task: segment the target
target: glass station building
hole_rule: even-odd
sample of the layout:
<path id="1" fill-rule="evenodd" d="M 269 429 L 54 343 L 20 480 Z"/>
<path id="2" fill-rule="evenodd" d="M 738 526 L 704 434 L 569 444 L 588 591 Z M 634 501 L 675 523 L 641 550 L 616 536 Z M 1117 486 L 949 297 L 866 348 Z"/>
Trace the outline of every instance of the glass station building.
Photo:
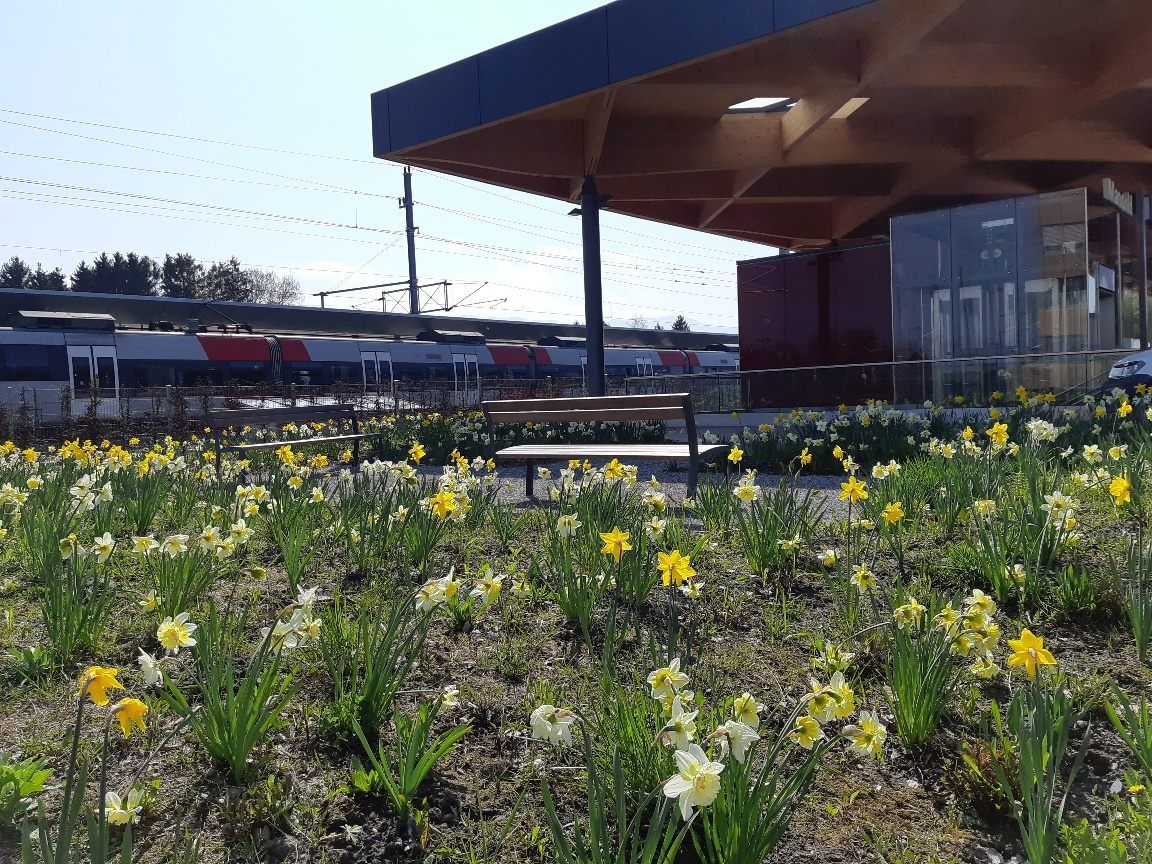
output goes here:
<path id="1" fill-rule="evenodd" d="M 949 400 L 956 395 L 985 400 L 992 391 L 1010 392 L 1018 387 L 1067 394 L 1101 374 L 1123 353 L 1140 347 L 1145 305 L 1138 282 L 1140 220 L 1131 214 L 1131 201 L 1109 185 L 1103 190 L 1073 189 L 892 217 L 889 242 L 744 261 L 738 266 L 743 369 L 793 370 L 765 377 L 760 401 L 783 404 L 804 394 L 804 405 L 821 395 L 832 404 L 865 394 L 903 404 Z"/>

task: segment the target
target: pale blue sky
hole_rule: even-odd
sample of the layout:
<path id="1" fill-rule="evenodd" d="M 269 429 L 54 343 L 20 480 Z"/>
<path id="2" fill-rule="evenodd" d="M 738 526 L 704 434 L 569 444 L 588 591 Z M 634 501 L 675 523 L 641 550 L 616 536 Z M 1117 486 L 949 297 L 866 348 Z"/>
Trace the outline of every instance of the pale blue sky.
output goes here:
<path id="1" fill-rule="evenodd" d="M 70 272 L 78 261 L 102 250 L 134 251 L 158 257 L 185 250 L 205 261 L 237 256 L 244 264 L 290 268 L 307 292 L 406 278 L 402 215 L 392 197 L 401 194 L 401 168 L 371 158 L 369 93 L 600 5 L 582 0 L 460 2 L 205 2 L 185 4 L 120 0 L 21 3 L 5 1 L 5 48 L 0 61 L 0 199 L 0 260 L 13 254 Z M 424 173 L 415 175 L 419 253 L 420 281 L 451 279 L 455 298 L 489 281 L 471 301 L 507 299 L 491 310 L 461 309 L 461 313 L 545 320 L 582 320 L 578 219 L 568 218 L 566 204 Z M 699 329 L 735 330 L 735 260 L 771 253 L 769 248 L 607 214 L 604 224 L 606 318 L 617 324 L 636 316 L 667 324 L 680 311 Z M 338 157 L 318 158 L 110 129 L 70 120 Z M 367 292 L 331 298 L 333 304 L 374 308 Z M 434 237 L 514 251 L 500 251 L 433 241 Z M 299 218 L 300 222 L 255 217 L 253 213 Z"/>

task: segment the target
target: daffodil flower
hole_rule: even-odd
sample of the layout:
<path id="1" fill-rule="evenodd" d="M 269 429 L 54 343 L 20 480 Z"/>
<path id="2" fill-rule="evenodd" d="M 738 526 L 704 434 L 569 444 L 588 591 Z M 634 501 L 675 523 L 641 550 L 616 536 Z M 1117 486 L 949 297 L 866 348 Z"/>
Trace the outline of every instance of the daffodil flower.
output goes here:
<path id="1" fill-rule="evenodd" d="M 1044 639 L 1033 634 L 1029 629 L 1025 628 L 1018 639 L 1008 640 L 1008 644 L 1012 651 L 1007 662 L 1008 667 L 1020 666 L 1024 667 L 1029 677 L 1035 677 L 1039 667 L 1058 664 L 1051 652 L 1044 648 Z"/>
<path id="2" fill-rule="evenodd" d="M 794 728 L 789 734 L 789 738 L 810 751 L 818 741 L 822 740 L 826 737 L 820 724 L 812 717 L 808 715 L 801 715 L 796 718 Z"/>
<path id="3" fill-rule="evenodd" d="M 157 640 L 169 651 L 174 654 L 178 654 L 180 649 L 195 646 L 198 642 L 191 636 L 199 626 L 189 620 L 191 614 L 184 612 L 174 617 L 169 615 L 159 626 L 156 633 Z"/>
<path id="4" fill-rule="evenodd" d="M 696 729 L 695 719 L 699 711 L 686 711 L 680 693 L 673 697 L 671 710 L 668 720 L 662 729 L 659 736 L 666 746 L 672 746 L 679 750 L 686 749 L 695 737 Z"/>
<path id="5" fill-rule="evenodd" d="M 683 820 L 688 820 L 692 815 L 696 807 L 710 806 L 715 800 L 721 789 L 720 775 L 724 769 L 723 763 L 711 761 L 701 748 L 697 744 L 692 744 L 685 750 L 679 750 L 674 754 L 678 772 L 665 783 L 663 789 L 664 795 L 669 798 L 677 799 Z"/>
<path id="6" fill-rule="evenodd" d="M 603 543 L 602 553 L 612 556 L 617 563 L 619 563 L 623 553 L 633 548 L 630 542 L 630 533 L 622 530 L 616 525 L 610 532 L 601 532 L 600 537 Z"/>
<path id="7" fill-rule="evenodd" d="M 576 719 L 575 713 L 569 709 L 555 707 L 550 704 L 543 704 L 530 713 L 530 728 L 534 738 L 556 745 L 568 747 L 572 745 L 571 728 Z"/>
<path id="8" fill-rule="evenodd" d="M 133 788 L 124 800 L 120 795 L 113 791 L 106 792 L 104 806 L 106 822 L 111 825 L 124 825 L 138 821 L 142 808 L 143 790 Z"/>
<path id="9" fill-rule="evenodd" d="M 123 690 L 124 686 L 117 679 L 119 672 L 117 668 L 94 666 L 90 666 L 79 676 L 80 693 L 88 695 L 94 704 L 101 707 L 107 705 L 110 700 L 108 693 L 109 689 Z"/>
<path id="10" fill-rule="evenodd" d="M 883 749 L 887 736 L 887 729 L 879 720 L 878 716 L 874 712 L 862 711 L 859 716 L 858 723 L 845 726 L 842 731 L 842 735 L 848 739 L 850 749 L 859 755 L 879 759 L 883 756 Z"/>
<path id="11" fill-rule="evenodd" d="M 114 707 L 112 711 L 114 717 L 121 727 L 125 738 L 129 737 L 133 728 L 137 729 L 141 732 L 146 732 L 146 726 L 143 719 L 149 711 L 148 705 L 139 699 L 132 697 L 127 697 L 119 701 Z"/>
<path id="12" fill-rule="evenodd" d="M 722 723 L 708 738 L 719 743 L 721 750 L 721 758 L 725 758 L 730 751 L 737 762 L 743 764 L 747 757 L 748 750 L 760 739 L 760 735 L 751 727 L 737 720 L 729 720 Z"/>
<path id="13" fill-rule="evenodd" d="M 668 666 L 654 670 L 647 676 L 647 682 L 651 689 L 651 696 L 655 699 L 661 699 L 669 695 L 673 695 L 681 690 L 689 683 L 690 679 L 686 673 L 682 672 L 680 659 L 676 657 L 669 661 Z"/>

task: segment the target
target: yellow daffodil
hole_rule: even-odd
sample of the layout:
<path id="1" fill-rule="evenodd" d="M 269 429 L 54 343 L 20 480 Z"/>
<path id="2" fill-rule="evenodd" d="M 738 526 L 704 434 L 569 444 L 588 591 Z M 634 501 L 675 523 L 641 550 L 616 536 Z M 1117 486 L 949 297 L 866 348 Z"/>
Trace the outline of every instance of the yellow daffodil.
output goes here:
<path id="1" fill-rule="evenodd" d="M 1007 425 L 1001 422 L 996 422 L 985 433 L 991 440 L 994 445 L 998 447 L 1003 447 L 1007 444 L 1008 438 L 1008 429 Z"/>
<path id="2" fill-rule="evenodd" d="M 129 737 L 133 728 L 137 728 L 141 732 L 146 732 L 146 726 L 143 719 L 149 711 L 148 705 L 140 700 L 130 696 L 119 701 L 113 709 L 113 714 L 122 729 L 125 738 Z"/>
<path id="3" fill-rule="evenodd" d="M 734 444 L 732 446 L 727 457 L 728 461 L 734 464 L 738 463 L 743 459 L 744 451 Z"/>
<path id="4" fill-rule="evenodd" d="M 1131 502 L 1131 483 L 1126 477 L 1122 476 L 1113 477 L 1109 485 L 1109 492 L 1112 496 L 1116 506 L 1122 506 Z"/>
<path id="5" fill-rule="evenodd" d="M 866 593 L 875 590 L 876 586 L 875 574 L 866 565 L 860 564 L 854 567 L 850 580 L 860 593 Z"/>
<path id="6" fill-rule="evenodd" d="M 851 475 L 848 481 L 840 484 L 841 488 L 839 495 L 839 500 L 846 500 L 853 504 L 868 498 L 868 494 L 865 484 L 856 477 Z"/>
<path id="7" fill-rule="evenodd" d="M 614 526 L 610 532 L 601 532 L 600 537 L 604 545 L 601 552 L 612 556 L 618 564 L 624 552 L 633 549 L 630 543 L 630 533 L 621 530 L 619 526 Z"/>
<path id="8" fill-rule="evenodd" d="M 459 508 L 456 493 L 450 490 L 442 489 L 428 500 L 428 505 L 432 513 L 442 520 L 446 519 Z"/>
<path id="9" fill-rule="evenodd" d="M 663 586 L 674 585 L 678 586 L 682 585 L 697 573 L 691 565 L 690 557 L 682 555 L 677 549 L 667 553 L 659 552 L 657 568 L 661 575 Z"/>
<path id="10" fill-rule="evenodd" d="M 1125 401 L 1117 408 L 1117 415 L 1121 418 L 1125 418 L 1134 411 L 1133 407 L 1129 402 Z"/>
<path id="11" fill-rule="evenodd" d="M 110 700 L 108 689 L 123 690 L 124 686 L 116 679 L 120 671 L 115 668 L 95 666 L 86 668 L 79 678 L 80 693 L 89 695 L 93 703 L 98 706 L 106 706 Z"/>
<path id="12" fill-rule="evenodd" d="M 901 501 L 891 502 L 885 506 L 882 515 L 883 520 L 891 525 L 895 525 L 901 521 L 905 515 Z"/>
<path id="13" fill-rule="evenodd" d="M 1044 646 L 1044 639 L 1033 634 L 1029 629 L 1024 628 L 1018 639 L 1007 641 L 1012 652 L 1008 659 L 1008 667 L 1020 666 L 1024 667 L 1029 677 L 1035 677 L 1040 666 L 1051 666 L 1057 664 L 1056 658 Z"/>
<path id="14" fill-rule="evenodd" d="M 809 448 L 805 446 L 797 458 L 801 466 L 807 466 L 812 462 L 813 458 L 812 454 L 809 452 Z"/>
<path id="15" fill-rule="evenodd" d="M 607 479 L 618 479 L 623 478 L 625 473 L 624 466 L 620 463 L 618 459 L 614 458 L 604 467 L 604 477 Z"/>
<path id="16" fill-rule="evenodd" d="M 794 729 L 789 734 L 789 738 L 804 748 L 811 750 L 817 742 L 826 737 L 819 723 L 812 717 L 808 715 L 803 715 L 796 718 Z"/>
<path id="17" fill-rule="evenodd" d="M 879 720 L 875 712 L 861 711 L 859 717 L 858 723 L 845 726 L 841 733 L 848 739 L 850 749 L 860 755 L 880 759 L 883 753 L 883 748 L 887 735 L 887 729 Z"/>
<path id="18" fill-rule="evenodd" d="M 760 703 L 748 692 L 744 692 L 741 696 L 735 698 L 732 707 L 733 716 L 740 722 L 754 729 L 759 725 L 759 714 L 764 709 L 764 705 Z"/>
<path id="19" fill-rule="evenodd" d="M 673 695 L 683 689 L 690 681 L 689 676 L 681 671 L 681 660 L 677 657 L 668 662 L 668 666 L 657 669 L 651 672 L 647 678 L 647 682 L 651 689 L 651 696 L 655 699 L 661 699 L 669 695 Z"/>
<path id="20" fill-rule="evenodd" d="M 408 450 L 408 454 L 412 461 L 419 464 L 426 454 L 426 448 L 419 442 L 414 442 Z"/>

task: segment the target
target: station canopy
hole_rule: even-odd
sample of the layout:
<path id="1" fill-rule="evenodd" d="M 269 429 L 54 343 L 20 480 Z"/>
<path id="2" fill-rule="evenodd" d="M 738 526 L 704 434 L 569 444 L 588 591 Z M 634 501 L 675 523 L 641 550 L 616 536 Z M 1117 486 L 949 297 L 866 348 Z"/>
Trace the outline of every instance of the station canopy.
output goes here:
<path id="1" fill-rule="evenodd" d="M 374 153 L 378 157 L 566 201 L 578 201 L 583 177 L 593 175 L 610 211 L 794 249 L 885 235 L 889 215 L 1078 186 L 1097 187 L 1108 177 L 1123 192 L 1152 188 L 1152 1 L 1144 0 L 622 0 L 372 95 Z"/>

